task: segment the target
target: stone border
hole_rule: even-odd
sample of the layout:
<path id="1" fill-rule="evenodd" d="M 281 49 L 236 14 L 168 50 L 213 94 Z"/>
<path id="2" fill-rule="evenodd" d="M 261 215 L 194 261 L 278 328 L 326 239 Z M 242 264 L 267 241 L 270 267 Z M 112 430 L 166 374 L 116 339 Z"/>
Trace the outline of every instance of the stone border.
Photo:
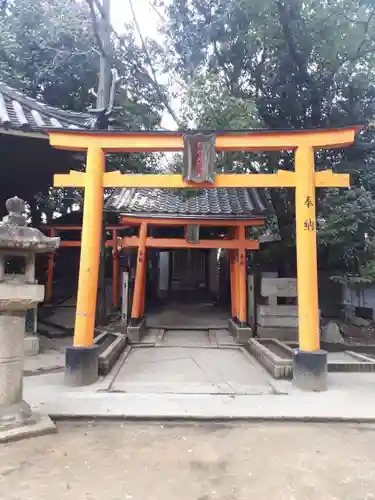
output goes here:
<path id="1" fill-rule="evenodd" d="M 136 324 L 132 324 L 130 323 L 127 328 L 127 335 L 129 342 L 133 343 L 139 343 L 142 337 L 146 332 L 147 331 L 145 318 L 143 318 Z"/>
<path id="2" fill-rule="evenodd" d="M 231 318 L 228 321 L 228 330 L 231 335 L 240 343 L 245 343 L 254 336 L 251 328 L 249 327 L 251 326 L 243 326 L 239 325 L 236 321 Z"/>
<path id="3" fill-rule="evenodd" d="M 107 375 L 111 370 L 115 364 L 121 354 L 124 350 L 127 344 L 127 338 L 124 334 L 116 332 L 109 331 L 105 331 L 98 335 L 94 340 L 94 344 L 99 345 L 99 375 Z M 107 337 L 111 337 L 115 337 L 111 342 L 109 346 L 104 350 L 100 350 L 100 345 L 104 343 Z"/>
<path id="4" fill-rule="evenodd" d="M 28 438 L 40 436 L 57 432 L 56 431 L 56 427 L 54 423 L 48 415 L 41 415 L 33 414 L 35 422 L 8 429 L 2 430 L 0 426 L 0 443 L 6 443 Z"/>
<path id="5" fill-rule="evenodd" d="M 283 327 L 261 326 L 257 323 L 257 337 L 264 339 L 268 339 L 272 338 L 283 341 L 287 342 L 289 341 L 294 342 L 298 342 L 298 329 L 290 327 Z"/>
<path id="6" fill-rule="evenodd" d="M 292 359 L 293 355 L 293 350 L 277 339 L 261 339 L 271 341 L 287 351 L 289 351 L 291 356 L 290 360 L 282 358 L 277 355 L 265 346 L 260 343 L 257 339 L 253 338 L 248 341 L 243 347 L 258 360 L 262 366 L 264 366 L 271 375 L 276 379 L 286 378 L 287 379 L 291 379 L 293 375 Z"/>
<path id="7" fill-rule="evenodd" d="M 284 378 L 291 379 L 293 376 L 293 348 L 289 345 L 276 339 L 270 338 L 268 339 L 250 339 L 244 346 L 266 369 L 275 379 Z M 368 372 L 375 372 L 375 360 L 362 353 L 356 352 L 352 350 L 350 344 L 346 344 L 347 349 L 332 345 L 332 349 L 327 352 L 344 352 L 357 359 L 362 362 L 357 363 L 328 361 L 328 372 L 355 372 L 359 373 Z M 263 341 L 272 342 L 280 347 L 290 354 L 290 359 L 285 359 L 272 352 L 268 347 L 263 344 Z M 322 348 L 327 349 L 327 343 L 323 343 Z M 294 347 L 296 343 L 291 342 Z M 362 347 L 366 347 L 364 344 Z M 358 344 L 356 347 L 359 348 Z"/>
<path id="8" fill-rule="evenodd" d="M 347 349 L 346 353 L 354 358 L 357 358 L 361 363 L 337 362 L 328 362 L 328 372 L 375 372 L 375 360 L 368 357 L 360 353 L 354 352 Z"/>

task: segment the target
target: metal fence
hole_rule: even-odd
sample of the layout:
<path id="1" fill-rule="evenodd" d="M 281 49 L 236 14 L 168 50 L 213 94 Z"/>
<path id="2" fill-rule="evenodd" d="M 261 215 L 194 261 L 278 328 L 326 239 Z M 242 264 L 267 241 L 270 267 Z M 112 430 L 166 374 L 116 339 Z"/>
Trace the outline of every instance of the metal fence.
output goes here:
<path id="1" fill-rule="evenodd" d="M 37 332 L 37 307 L 34 308 L 26 310 L 25 319 L 25 333 L 28 334 L 36 334 Z"/>

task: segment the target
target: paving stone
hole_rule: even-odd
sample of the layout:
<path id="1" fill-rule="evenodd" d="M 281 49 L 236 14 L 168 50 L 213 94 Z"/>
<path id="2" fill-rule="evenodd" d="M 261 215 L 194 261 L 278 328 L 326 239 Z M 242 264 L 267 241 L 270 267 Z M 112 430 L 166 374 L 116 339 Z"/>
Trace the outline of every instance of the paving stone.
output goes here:
<path id="1" fill-rule="evenodd" d="M 211 344 L 208 330 L 166 330 L 163 337 L 163 344 L 168 345 L 203 345 L 210 346 Z"/>
<path id="2" fill-rule="evenodd" d="M 146 323 L 148 327 L 155 328 L 178 329 L 184 328 L 191 329 L 206 329 L 227 328 L 228 320 L 230 313 L 217 307 L 213 304 L 191 304 L 169 303 L 167 307 L 154 311 L 149 312 L 146 317 Z"/>
<path id="3" fill-rule="evenodd" d="M 271 394 L 272 390 L 268 376 L 258 368 L 254 362 L 239 348 L 227 349 L 179 347 L 166 347 L 162 348 L 152 347 L 150 348 L 133 348 L 130 354 L 121 368 L 112 385 L 112 391 L 120 391 L 144 393 L 161 393 L 166 392 L 183 394 L 187 393 L 240 394 Z"/>
<path id="4" fill-rule="evenodd" d="M 232 346 L 238 345 L 236 341 L 226 328 L 224 329 L 214 329 L 210 330 L 211 335 L 214 334 L 218 345 L 234 345 Z"/>

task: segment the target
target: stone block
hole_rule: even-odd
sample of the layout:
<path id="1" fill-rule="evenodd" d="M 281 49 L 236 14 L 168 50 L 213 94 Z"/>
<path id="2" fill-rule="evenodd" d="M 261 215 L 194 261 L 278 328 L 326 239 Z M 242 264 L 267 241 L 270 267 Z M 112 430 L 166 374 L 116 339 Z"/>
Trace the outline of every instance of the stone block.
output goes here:
<path id="1" fill-rule="evenodd" d="M 0 312 L 0 406 L 5 405 L 12 405 L 18 402 L 22 397 L 23 358 L 24 342 L 24 326 L 25 322 L 23 313 L 14 311 L 8 313 Z"/>
<path id="2" fill-rule="evenodd" d="M 264 297 L 276 296 L 277 297 L 297 297 L 297 280 L 294 278 L 262 278 L 261 283 L 261 295 Z"/>
<path id="3" fill-rule="evenodd" d="M 25 356 L 34 356 L 38 354 L 39 354 L 39 337 L 38 337 L 34 335 L 29 335 L 24 337 L 24 352 Z"/>
<path id="4" fill-rule="evenodd" d="M 242 326 L 234 320 L 229 318 L 228 323 L 228 329 L 230 333 L 239 343 L 243 343 L 248 341 L 253 335 L 252 329 L 247 325 Z"/>
<path id="5" fill-rule="evenodd" d="M 29 405 L 22 400 L 16 404 L 0 407 L 0 443 L 4 443 L 21 439 L 28 437 L 33 437 L 51 433 L 56 431 L 56 427 L 52 420 L 47 415 L 40 415 L 32 412 Z"/>
<path id="6" fill-rule="evenodd" d="M 260 315 L 258 314 L 257 318 L 257 322 L 258 326 L 263 327 L 289 328 L 298 329 L 298 318 L 289 316 L 278 316 L 274 315 L 270 316 L 266 315 Z"/>
<path id="7" fill-rule="evenodd" d="M 322 341 L 327 342 L 344 343 L 344 340 L 340 332 L 340 330 L 338 324 L 332 321 L 326 325 L 322 327 Z"/>
<path id="8" fill-rule="evenodd" d="M 135 324 L 130 323 L 127 328 L 127 335 L 130 343 L 139 343 L 142 337 L 146 332 L 146 323 L 145 318 L 142 318 Z"/>
<path id="9" fill-rule="evenodd" d="M 270 338 L 277 339 L 283 341 L 298 341 L 298 328 L 274 327 L 267 327 L 257 326 L 257 337 L 262 338 L 260 339 L 266 338 Z"/>
<path id="10" fill-rule="evenodd" d="M 352 316 L 350 319 L 351 324 L 357 327 L 368 327 L 371 325 L 371 321 L 368 320 L 364 318 L 356 316 Z"/>
<path id="11" fill-rule="evenodd" d="M 292 305 L 259 305 L 257 311 L 258 315 L 265 316 L 285 317 L 289 317 L 298 318 L 298 306 Z"/>
<path id="12" fill-rule="evenodd" d="M 14 282 L 6 283 L 0 283 L 0 310 L 6 311 L 15 310 L 23 310 L 33 308 L 38 303 L 43 301 L 44 297 L 44 286 L 40 285 Z"/>

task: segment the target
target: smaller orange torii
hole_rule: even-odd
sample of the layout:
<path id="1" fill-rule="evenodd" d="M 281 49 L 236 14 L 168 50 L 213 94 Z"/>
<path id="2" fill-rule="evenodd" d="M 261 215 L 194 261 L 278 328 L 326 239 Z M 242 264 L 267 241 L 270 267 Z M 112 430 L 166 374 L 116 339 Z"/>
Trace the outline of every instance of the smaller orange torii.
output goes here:
<path id="1" fill-rule="evenodd" d="M 296 230 L 299 328 L 299 350 L 296 354 L 296 374 L 300 370 L 306 381 L 311 376 L 313 390 L 316 373 L 326 369 L 326 354 L 320 350 L 319 309 L 318 304 L 315 188 L 320 187 L 349 187 L 349 176 L 345 174 L 336 174 L 329 170 L 316 172 L 314 166 L 314 149 L 341 148 L 352 144 L 359 125 L 333 129 L 298 130 L 210 131 L 216 138 L 216 151 L 278 151 L 285 150 L 294 152 L 295 168 L 292 172 L 280 170 L 272 174 L 220 174 L 215 176 L 213 183 L 200 183 L 198 188 L 227 187 L 257 187 L 270 188 L 287 187 L 296 189 Z M 177 189 L 197 187 L 194 183 L 184 181 L 181 175 L 122 174 L 118 172 L 105 172 L 105 155 L 109 153 L 134 152 L 182 151 L 184 146 L 184 132 L 124 131 L 93 131 L 73 130 L 48 130 L 51 146 L 62 149 L 87 152 L 86 171 L 55 175 L 54 186 L 59 187 L 81 187 L 85 189 L 81 255 L 74 341 L 76 347 L 91 347 L 93 340 L 102 225 L 103 191 L 105 187 L 129 187 L 172 188 Z M 236 274 L 233 287 L 239 295 L 239 309 L 246 294 L 238 291 L 243 287 L 242 270 Z M 237 238 L 240 243 L 239 262 L 243 260 L 247 244 L 243 229 L 238 229 Z M 140 227 L 139 249 L 147 246 L 147 225 Z M 142 290 L 140 283 L 134 294 Z"/>

